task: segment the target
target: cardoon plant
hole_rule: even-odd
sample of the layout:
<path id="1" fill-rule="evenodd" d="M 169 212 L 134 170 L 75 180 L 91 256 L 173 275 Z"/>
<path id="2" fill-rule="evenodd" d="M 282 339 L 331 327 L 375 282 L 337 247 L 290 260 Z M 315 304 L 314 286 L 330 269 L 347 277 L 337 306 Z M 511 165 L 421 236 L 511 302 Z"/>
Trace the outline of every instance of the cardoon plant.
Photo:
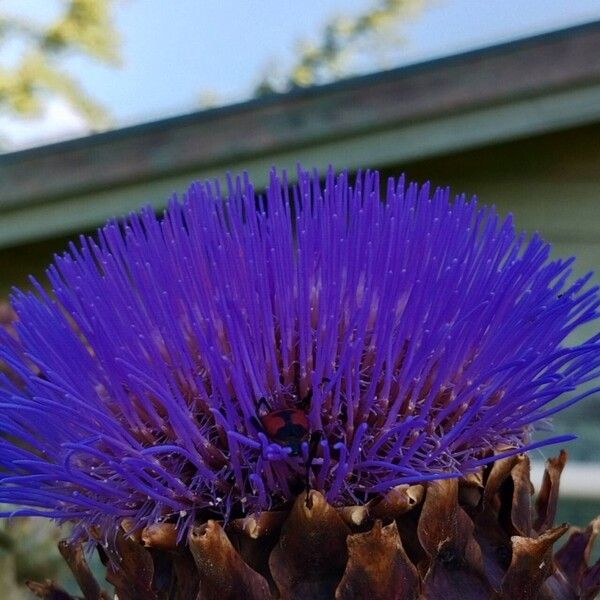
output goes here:
<path id="1" fill-rule="evenodd" d="M 600 374 L 600 333 L 576 345 L 569 334 L 599 316 L 599 288 L 588 286 L 589 276 L 570 283 L 572 260 L 549 260 L 550 247 L 538 236 L 516 235 L 512 220 L 461 196 L 451 200 L 450 191 L 390 180 L 382 199 L 378 174 L 338 175 L 330 170 L 322 183 L 316 173 L 299 172 L 296 186 L 273 171 L 265 196 L 257 196 L 248 178 L 228 179 L 225 191 L 217 184 L 194 184 L 182 200 L 173 199 L 161 219 L 150 209 L 104 226 L 95 239 L 84 237 L 49 267 L 47 285 L 33 281 L 35 292 L 14 291 L 11 301 L 18 318 L 13 330 L 2 333 L 0 408 L 0 501 L 16 506 L 3 515 L 41 516 L 73 524 L 73 535 L 60 546 L 87 600 L 107 598 L 87 567 L 82 545 L 98 548 L 119 599 L 306 598 L 592 598 L 598 582 L 600 566 L 587 567 L 593 528 L 576 534 L 554 559 L 550 549 L 568 526 L 554 527 L 559 478 L 567 455 L 552 459 L 533 510 L 527 450 L 568 441 L 572 436 L 532 437 L 558 411 L 598 391 L 589 383 Z M 29 584 L 42 599 L 70 598 L 55 583 Z"/>

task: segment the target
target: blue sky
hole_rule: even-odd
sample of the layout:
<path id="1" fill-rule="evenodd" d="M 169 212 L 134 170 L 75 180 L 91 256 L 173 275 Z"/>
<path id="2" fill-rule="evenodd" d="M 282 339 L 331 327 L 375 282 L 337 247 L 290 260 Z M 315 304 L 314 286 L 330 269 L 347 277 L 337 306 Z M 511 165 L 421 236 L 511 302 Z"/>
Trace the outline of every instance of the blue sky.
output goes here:
<path id="1" fill-rule="evenodd" d="M 290 65 L 299 40 L 317 40 L 319 32 L 328 18 L 341 14 L 355 14 L 373 4 L 372 0 L 225 0 L 119 0 L 116 11 L 117 25 L 123 39 L 123 65 L 119 68 L 100 66 L 83 59 L 69 58 L 66 68 L 83 83 L 86 90 L 109 110 L 117 126 L 150 120 L 199 109 L 202 91 L 214 92 L 223 102 L 244 99 L 270 61 Z M 417 17 L 407 22 L 404 30 L 406 43 L 400 54 L 400 65 L 546 31 L 600 18 L 600 0 L 428 0 Z M 11 140 L 15 148 L 50 140 L 85 133 L 85 125 L 65 107 L 54 103 L 40 123 L 18 124 L 5 117 L 0 118 L 0 135 Z M 43 18 L 56 9 L 56 2 L 47 0 L 3 0 L 3 5 L 17 7 Z"/>

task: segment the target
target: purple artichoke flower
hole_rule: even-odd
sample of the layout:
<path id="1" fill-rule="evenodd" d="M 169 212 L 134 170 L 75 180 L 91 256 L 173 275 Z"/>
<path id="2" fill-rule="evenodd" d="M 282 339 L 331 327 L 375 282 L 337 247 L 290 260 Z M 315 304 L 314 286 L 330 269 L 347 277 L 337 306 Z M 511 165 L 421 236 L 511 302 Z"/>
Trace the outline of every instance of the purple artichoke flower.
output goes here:
<path id="1" fill-rule="evenodd" d="M 379 175 L 371 172 L 351 177 L 329 171 L 322 185 L 316 173 L 300 172 L 297 186 L 273 171 L 265 197 L 256 195 L 248 178 L 229 179 L 226 193 L 217 184 L 194 184 L 182 201 L 173 199 L 161 220 L 148 208 L 124 222 L 110 222 L 93 239 L 84 237 L 47 270 L 51 291 L 34 281 L 35 292 L 14 291 L 12 302 L 19 319 L 16 336 L 2 333 L 0 359 L 6 366 L 0 384 L 0 501 L 26 507 L 11 514 L 46 516 L 108 531 L 127 518 L 140 527 L 166 520 L 176 523 L 183 537 L 193 522 L 212 514 L 226 518 L 285 505 L 303 488 L 307 461 L 309 483 L 333 504 L 360 503 L 399 484 L 462 476 L 502 456 L 571 439 L 568 435 L 534 442 L 532 432 L 558 411 L 599 389 L 561 396 L 600 375 L 600 335 L 570 346 L 569 334 L 599 315 L 598 287 L 586 286 L 590 276 L 568 283 L 573 259 L 549 261 L 550 247 L 537 236 L 517 235 L 510 217 L 502 222 L 495 211 L 460 196 L 451 201 L 450 191 L 389 180 L 385 200 L 381 199 Z M 274 439 L 273 430 L 296 422 L 294 443 Z M 309 433 L 321 432 L 313 449 Z M 286 420 L 273 415 L 288 408 Z"/>

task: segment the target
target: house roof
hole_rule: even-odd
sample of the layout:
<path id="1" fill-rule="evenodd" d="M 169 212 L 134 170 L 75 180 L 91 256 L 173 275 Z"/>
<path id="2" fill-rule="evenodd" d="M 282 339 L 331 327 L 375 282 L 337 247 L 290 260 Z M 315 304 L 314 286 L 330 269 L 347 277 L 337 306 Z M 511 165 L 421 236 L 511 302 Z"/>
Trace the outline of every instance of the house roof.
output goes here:
<path id="1" fill-rule="evenodd" d="M 305 165 L 321 167 L 333 162 L 338 168 L 379 167 L 600 121 L 600 20 L 583 25 L 374 74 L 162 120 L 0 156 L 0 248 L 92 227 L 114 214 L 122 214 L 149 200 L 159 200 L 184 189 L 190 180 L 217 176 L 228 170 L 249 170 L 260 186 L 272 164 L 294 171 L 297 160 Z"/>

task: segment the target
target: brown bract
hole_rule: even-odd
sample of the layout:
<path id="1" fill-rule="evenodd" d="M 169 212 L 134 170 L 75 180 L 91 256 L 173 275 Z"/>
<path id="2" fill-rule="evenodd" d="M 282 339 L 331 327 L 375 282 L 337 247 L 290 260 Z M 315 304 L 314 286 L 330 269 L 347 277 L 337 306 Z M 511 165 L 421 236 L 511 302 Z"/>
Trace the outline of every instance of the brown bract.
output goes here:
<path id="1" fill-rule="evenodd" d="M 542 486 L 534 504 L 528 457 L 520 456 L 499 460 L 492 466 L 463 479 L 444 479 L 421 485 L 399 486 L 362 506 L 333 507 L 316 490 L 298 497 L 289 510 L 267 512 L 223 523 L 211 520 L 193 527 L 186 543 L 177 543 L 177 532 L 173 524 L 160 523 L 138 531 L 126 522 L 113 541 L 98 548 L 107 566 L 107 580 L 114 586 L 118 600 L 330 600 L 438 600 L 593 600 L 600 592 L 600 561 L 590 566 L 592 547 L 600 532 L 600 517 L 585 530 L 574 530 L 565 545 L 553 556 L 551 547 L 568 529 L 568 525 L 554 526 L 560 478 L 567 456 L 564 452 L 548 461 Z M 62 542 L 60 548 L 81 588 L 84 600 L 107 600 L 111 597 L 94 580 L 80 546 Z M 53 582 L 27 584 L 36 595 L 47 600 L 75 600 Z"/>
<path id="2" fill-rule="evenodd" d="M 589 566 L 593 547 L 600 533 L 600 517 L 598 517 L 585 529 L 575 529 L 564 546 L 554 555 L 555 563 L 569 583 L 571 588 L 580 594 L 581 598 L 588 600 L 596 599 L 600 593 L 600 559 L 593 566 Z"/>
<path id="3" fill-rule="evenodd" d="M 59 551 L 69 566 L 83 594 L 85 599 L 92 598 L 96 600 L 109 600 L 109 596 L 101 590 L 100 586 L 94 577 L 86 561 L 82 545 L 80 544 L 73 544 L 66 540 L 61 540 L 58 545 Z"/>
<path id="4" fill-rule="evenodd" d="M 206 524 L 194 527 L 189 536 L 189 547 L 198 569 L 200 583 L 198 597 L 204 600 L 266 600 L 271 597 L 267 581 L 259 574 L 248 566 L 236 551 L 219 523 L 210 519 Z"/>
<path id="5" fill-rule="evenodd" d="M 271 553 L 269 564 L 282 599 L 314 598 L 316 600 L 333 597 L 346 565 L 348 554 L 346 541 L 351 531 L 336 510 L 330 506 L 320 493 L 311 491 L 307 500 L 303 494 L 297 498 L 283 527 L 277 544 Z"/>
<path id="6" fill-rule="evenodd" d="M 141 542 L 144 546 L 158 549 L 159 550 L 174 550 L 177 545 L 177 540 L 178 534 L 176 526 L 170 523 L 157 523 L 144 528 L 141 532 Z"/>
<path id="7" fill-rule="evenodd" d="M 419 590 L 419 578 L 417 570 L 404 551 L 395 521 L 383 527 L 381 521 L 377 520 L 371 531 L 354 535 L 348 537 L 349 558 L 344 574 L 335 594 L 336 600 L 349 600 L 359 598 L 388 598 L 392 600 L 412 600 L 418 598 Z"/>
<path id="8" fill-rule="evenodd" d="M 428 486 L 418 526 L 418 537 L 428 557 L 427 561 L 419 565 L 423 576 L 423 592 L 425 597 L 430 598 L 460 599 L 465 597 L 483 600 L 491 596 L 492 590 L 485 576 L 482 552 L 474 537 L 474 524 L 467 514 L 458 504 L 458 493 L 459 483 L 456 478 L 431 482 Z"/>

